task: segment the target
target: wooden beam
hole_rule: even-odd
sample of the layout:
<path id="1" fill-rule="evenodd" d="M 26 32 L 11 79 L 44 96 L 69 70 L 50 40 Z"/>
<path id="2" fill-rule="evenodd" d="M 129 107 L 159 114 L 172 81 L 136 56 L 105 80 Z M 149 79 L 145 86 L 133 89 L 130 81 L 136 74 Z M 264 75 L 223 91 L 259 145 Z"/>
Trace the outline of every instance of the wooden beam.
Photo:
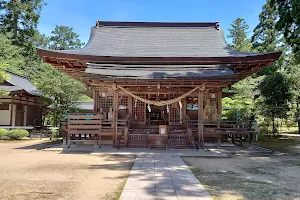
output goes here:
<path id="1" fill-rule="evenodd" d="M 201 148 L 204 148 L 203 129 L 204 128 L 203 126 L 203 106 L 204 94 L 203 90 L 199 89 L 198 94 L 198 140 Z"/>

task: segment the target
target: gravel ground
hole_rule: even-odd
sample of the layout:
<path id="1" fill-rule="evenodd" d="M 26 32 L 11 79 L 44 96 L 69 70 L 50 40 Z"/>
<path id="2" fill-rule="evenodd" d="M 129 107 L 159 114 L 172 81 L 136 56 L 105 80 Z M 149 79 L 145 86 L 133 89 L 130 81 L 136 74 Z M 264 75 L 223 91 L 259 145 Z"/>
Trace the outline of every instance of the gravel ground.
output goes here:
<path id="1" fill-rule="evenodd" d="M 62 154 L 55 152 L 38 151 L 32 147 L 36 144 L 42 142 L 39 140 L 24 141 L 8 142 L 0 141 L 0 200 L 7 200 L 11 199 L 16 200 L 57 199 L 64 200 L 83 199 L 87 200 L 98 199 L 104 200 L 109 199 L 117 199 L 127 178 L 131 167 L 134 160 L 134 156 L 101 156 L 85 154 Z"/>
<path id="2" fill-rule="evenodd" d="M 239 199 L 267 200 L 282 199 L 300 199 L 300 156 L 283 156 L 261 157 L 248 157 L 238 156 L 240 157 L 226 158 L 211 158 L 207 159 L 201 158 L 184 158 L 184 160 L 207 190 L 212 195 L 214 199 L 226 199 L 230 200 Z"/>

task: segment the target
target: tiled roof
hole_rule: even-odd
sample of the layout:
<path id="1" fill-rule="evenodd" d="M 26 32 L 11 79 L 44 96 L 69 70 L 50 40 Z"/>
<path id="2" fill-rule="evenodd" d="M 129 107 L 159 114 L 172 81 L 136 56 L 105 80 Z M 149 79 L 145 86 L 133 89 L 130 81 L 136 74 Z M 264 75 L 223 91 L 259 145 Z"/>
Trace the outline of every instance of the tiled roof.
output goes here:
<path id="1" fill-rule="evenodd" d="M 10 92 L 23 90 L 27 92 L 32 95 L 39 96 L 41 96 L 42 95 L 40 91 L 38 91 L 36 87 L 31 83 L 29 81 L 26 77 L 15 74 L 11 72 L 6 71 L 6 73 L 10 76 L 5 80 L 13 86 L 0 86 L 0 89 L 7 92 Z"/>
<path id="2" fill-rule="evenodd" d="M 260 55 L 255 53 L 244 53 L 235 51 L 228 46 L 225 40 L 223 30 L 219 28 L 217 23 L 159 23 L 125 22 L 98 22 L 96 26 L 91 28 L 91 33 L 90 40 L 84 48 L 77 50 L 63 50 L 55 51 L 61 53 L 82 55 L 103 56 L 130 57 L 232 57 L 230 56 L 239 57 Z"/>

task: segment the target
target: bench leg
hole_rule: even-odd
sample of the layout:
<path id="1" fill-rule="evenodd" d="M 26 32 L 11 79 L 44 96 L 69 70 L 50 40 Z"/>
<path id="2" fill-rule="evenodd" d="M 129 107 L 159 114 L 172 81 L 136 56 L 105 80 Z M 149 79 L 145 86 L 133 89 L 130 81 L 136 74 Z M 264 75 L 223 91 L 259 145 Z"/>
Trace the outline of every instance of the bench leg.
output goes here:
<path id="1" fill-rule="evenodd" d="M 233 144 L 236 145 L 234 135 L 231 135 L 232 141 Z"/>
<path id="2" fill-rule="evenodd" d="M 243 140 L 242 141 L 243 137 L 242 135 L 239 135 L 239 141 L 240 139 L 239 144 L 241 146 L 242 146 Z"/>
<path id="3" fill-rule="evenodd" d="M 254 134 L 253 133 L 249 133 L 248 140 L 249 138 L 249 146 L 251 147 L 252 146 L 253 136 Z"/>

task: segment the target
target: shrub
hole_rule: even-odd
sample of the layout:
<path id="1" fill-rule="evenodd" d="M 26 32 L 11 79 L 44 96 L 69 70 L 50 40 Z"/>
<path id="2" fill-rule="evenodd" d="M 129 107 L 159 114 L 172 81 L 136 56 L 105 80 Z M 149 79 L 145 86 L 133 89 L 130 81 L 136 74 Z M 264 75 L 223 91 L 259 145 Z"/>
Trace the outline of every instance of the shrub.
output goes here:
<path id="1" fill-rule="evenodd" d="M 18 140 L 24 138 L 22 137 L 27 137 L 29 134 L 27 130 L 19 129 L 16 129 L 8 131 L 6 135 L 7 137 L 7 139 L 12 140 Z"/>
<path id="2" fill-rule="evenodd" d="M 62 136 L 59 134 L 59 130 L 57 129 L 52 129 L 51 132 L 51 138 L 59 138 Z"/>
<path id="3" fill-rule="evenodd" d="M 0 129 L 0 139 L 3 140 L 7 139 L 7 135 L 8 131 L 7 129 Z"/>
<path id="4" fill-rule="evenodd" d="M 260 133 L 258 135 L 258 141 L 264 141 L 265 139 L 265 135 Z"/>

